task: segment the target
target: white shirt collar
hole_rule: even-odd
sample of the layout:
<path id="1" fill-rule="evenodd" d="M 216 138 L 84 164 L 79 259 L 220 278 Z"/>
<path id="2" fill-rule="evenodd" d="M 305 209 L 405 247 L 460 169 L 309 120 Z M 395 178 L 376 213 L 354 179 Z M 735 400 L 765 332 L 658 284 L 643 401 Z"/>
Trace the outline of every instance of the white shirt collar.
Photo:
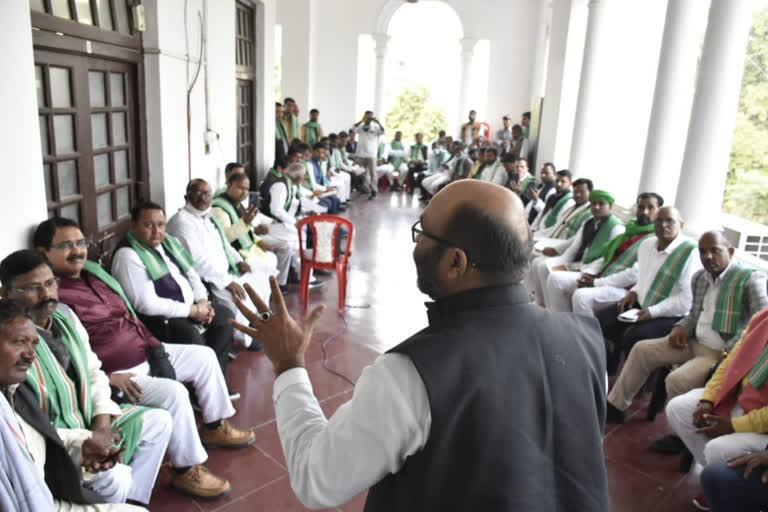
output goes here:
<path id="1" fill-rule="evenodd" d="M 656 244 L 655 248 L 659 253 L 670 254 L 686 239 L 682 234 L 678 234 L 678 235 L 664 250 L 658 251 Z M 657 241 L 658 244 L 658 238 Z"/>
<path id="2" fill-rule="evenodd" d="M 195 216 L 206 220 L 210 218 L 211 212 L 210 208 L 206 213 L 197 209 L 189 203 L 187 202 L 183 209 L 187 211 Z"/>
<path id="3" fill-rule="evenodd" d="M 731 271 L 734 266 L 733 264 L 733 260 L 731 260 L 726 268 L 714 279 L 708 271 L 704 270 L 705 274 L 705 278 L 710 285 L 714 286 L 714 285 L 722 282 L 727 274 Z"/>

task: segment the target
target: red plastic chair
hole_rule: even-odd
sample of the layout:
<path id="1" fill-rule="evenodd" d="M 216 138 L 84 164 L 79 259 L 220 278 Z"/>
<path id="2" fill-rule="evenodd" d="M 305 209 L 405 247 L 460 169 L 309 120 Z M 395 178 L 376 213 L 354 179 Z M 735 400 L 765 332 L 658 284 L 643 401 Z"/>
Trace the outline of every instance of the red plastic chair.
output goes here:
<path id="1" fill-rule="evenodd" d="M 325 215 L 315 215 L 306 217 L 297 223 L 301 261 L 300 294 L 303 310 L 307 311 L 308 303 L 310 274 L 312 269 L 335 270 L 337 275 L 338 283 L 338 314 L 343 314 L 346 296 L 347 272 L 347 267 L 354 228 L 352 222 L 345 218 L 327 214 Z M 306 249 L 304 241 L 304 226 L 312 232 L 313 249 Z M 340 255 L 338 251 L 338 243 L 342 227 L 347 230 L 347 239 Z"/>

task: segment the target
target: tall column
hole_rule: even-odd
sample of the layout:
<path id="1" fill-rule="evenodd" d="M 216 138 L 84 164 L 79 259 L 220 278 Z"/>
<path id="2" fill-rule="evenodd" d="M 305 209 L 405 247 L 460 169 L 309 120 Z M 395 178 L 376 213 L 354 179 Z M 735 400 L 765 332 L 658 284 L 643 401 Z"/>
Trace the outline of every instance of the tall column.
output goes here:
<path id="1" fill-rule="evenodd" d="M 552 4 L 551 0 L 541 2 L 537 26 L 537 32 L 536 48 L 534 54 L 534 61 L 531 76 L 531 100 L 539 97 L 543 97 L 545 93 L 547 67 L 549 48 L 549 43 L 552 15 Z"/>
<path id="2" fill-rule="evenodd" d="M 652 191 L 660 194 L 670 202 L 675 197 L 688 130 L 701 38 L 706 25 L 706 12 L 700 0 L 673 0 L 668 2 L 651 114 L 638 193 Z"/>
<path id="3" fill-rule="evenodd" d="M 599 148 L 599 141 L 594 138 L 594 110 L 600 100 L 596 95 L 596 84 L 601 62 L 602 49 L 606 43 L 602 36 L 607 0 L 590 0 L 588 6 L 589 11 L 587 25 L 587 29 L 581 73 L 570 161 L 570 170 L 575 174 L 584 174 L 588 172 L 594 177 L 597 171 L 589 162 L 590 158 Z"/>
<path id="4" fill-rule="evenodd" d="M 751 0 L 713 0 L 710 7 L 706 32 L 683 160 L 682 170 L 676 197 L 676 204 L 687 224 L 685 230 L 696 233 L 720 227 L 720 214 L 732 143 L 744 68 L 747 41 L 751 25 L 753 4 Z"/>
<path id="5" fill-rule="evenodd" d="M 386 34 L 378 34 L 372 34 L 375 42 L 376 68 L 374 106 L 374 110 L 376 115 L 383 123 L 385 118 L 384 105 L 384 85 L 386 66 L 387 47 L 390 37 Z"/>
<path id="6" fill-rule="evenodd" d="M 458 116 L 462 123 L 466 122 L 466 118 L 471 107 L 469 105 L 469 91 L 471 83 L 471 73 L 474 54 L 474 49 L 477 43 L 477 39 L 471 38 L 464 38 L 460 40 L 461 50 L 460 88 L 459 94 Z"/>

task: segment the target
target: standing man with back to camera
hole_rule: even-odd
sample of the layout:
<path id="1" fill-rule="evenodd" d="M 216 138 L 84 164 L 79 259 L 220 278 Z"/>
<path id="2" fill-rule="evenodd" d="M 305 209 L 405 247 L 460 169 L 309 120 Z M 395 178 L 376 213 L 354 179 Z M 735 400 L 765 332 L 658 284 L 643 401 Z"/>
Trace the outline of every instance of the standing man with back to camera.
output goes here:
<path id="1" fill-rule="evenodd" d="M 249 289 L 258 313 L 240 305 L 251 326 L 235 326 L 259 338 L 277 374 L 273 392 L 278 428 L 294 491 L 306 506 L 316 508 L 337 507 L 369 488 L 365 511 L 524 511 L 607 512 L 608 496 L 602 443 L 606 387 L 604 349 L 596 319 L 572 314 L 555 314 L 530 303 L 522 281 L 528 269 L 532 242 L 521 201 L 511 190 L 476 180 L 460 180 L 437 193 L 412 228 L 418 289 L 435 300 L 427 305 L 429 326 L 378 358 L 360 375 L 353 397 L 328 420 L 315 397 L 305 366 L 305 352 L 323 307 L 316 308 L 304 321 L 295 321 L 287 312 L 276 281 L 272 280 L 272 310 Z"/>

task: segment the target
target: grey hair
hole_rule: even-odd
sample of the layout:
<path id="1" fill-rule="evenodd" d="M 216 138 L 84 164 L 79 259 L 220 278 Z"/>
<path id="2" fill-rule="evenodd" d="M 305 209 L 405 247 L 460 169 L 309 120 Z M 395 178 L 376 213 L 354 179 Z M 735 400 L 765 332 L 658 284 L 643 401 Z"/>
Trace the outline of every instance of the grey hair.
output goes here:
<path id="1" fill-rule="evenodd" d="M 306 169 L 304 165 L 300 163 L 296 162 L 289 165 L 286 170 L 286 175 L 292 179 L 296 179 L 304 177 L 306 173 Z"/>

